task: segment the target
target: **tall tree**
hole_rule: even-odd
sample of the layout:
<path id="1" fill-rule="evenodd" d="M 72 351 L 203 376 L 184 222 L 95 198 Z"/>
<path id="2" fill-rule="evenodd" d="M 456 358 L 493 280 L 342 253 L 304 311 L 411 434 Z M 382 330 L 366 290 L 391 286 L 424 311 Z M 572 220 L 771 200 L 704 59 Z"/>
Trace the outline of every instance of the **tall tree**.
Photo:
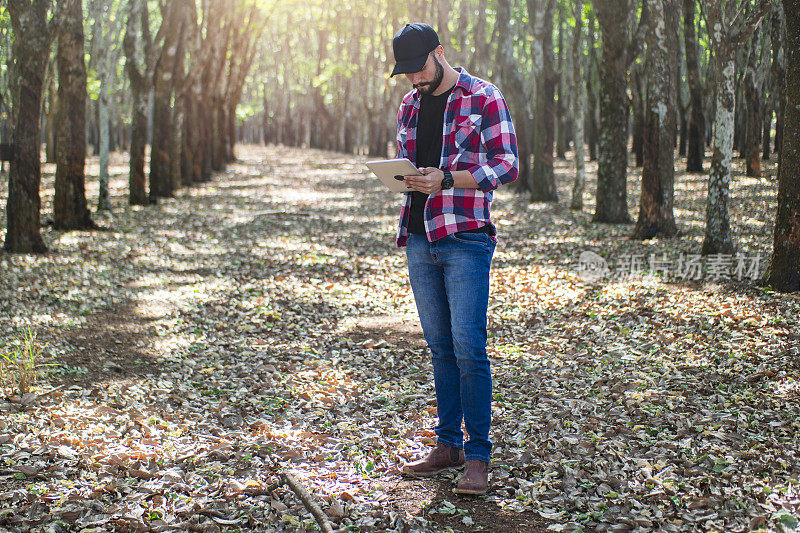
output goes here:
<path id="1" fill-rule="evenodd" d="M 573 99 L 574 107 L 573 124 L 574 132 L 575 181 L 573 187 L 571 203 L 571 209 L 580 211 L 583 207 L 583 196 L 585 185 L 585 163 L 584 124 L 587 94 L 586 84 L 581 81 L 585 79 L 586 70 L 586 62 L 583 50 L 582 36 L 583 32 L 583 0 L 575 0 L 572 4 L 575 23 L 573 30 L 572 55 L 572 79 L 576 81 L 576 87 L 577 93 Z"/>
<path id="2" fill-rule="evenodd" d="M 598 164 L 596 211 L 593 220 L 597 222 L 618 223 L 627 223 L 631 221 L 627 205 L 627 139 L 629 111 L 627 92 L 628 69 L 642 48 L 646 14 L 643 8 L 637 30 L 631 38 L 631 20 L 635 15 L 636 0 L 593 0 L 596 15 L 600 25 L 602 37 L 602 58 L 600 66 L 600 130 Z"/>
<path id="3" fill-rule="evenodd" d="M 530 191 L 532 178 L 530 165 L 533 122 L 531 118 L 530 99 L 526 81 L 520 72 L 519 63 L 515 60 L 513 47 L 514 41 L 511 25 L 511 16 L 512 2 L 508 0 L 498 0 L 496 26 L 499 30 L 496 51 L 496 61 L 499 76 L 502 81 L 503 90 L 511 105 L 514 110 L 514 121 L 519 147 L 519 175 L 517 188 Z"/>
<path id="4" fill-rule="evenodd" d="M 566 18 L 566 8 L 563 2 L 557 2 L 558 12 L 558 32 L 557 77 L 556 133 L 556 156 L 560 159 L 565 159 L 568 146 L 568 130 L 567 126 L 570 122 L 570 88 L 574 86 L 568 80 L 571 74 L 569 63 L 571 58 L 566 48 L 567 23 Z"/>
<path id="5" fill-rule="evenodd" d="M 762 112 L 763 105 L 762 92 L 767 71 L 767 59 L 769 55 L 769 31 L 760 28 L 754 32 L 748 57 L 743 80 L 743 88 L 745 103 L 745 121 L 744 152 L 746 160 L 746 176 L 761 177 L 761 152 L 760 147 L 763 127 Z"/>
<path id="6" fill-rule="evenodd" d="M 783 0 L 782 4 L 786 22 L 786 76 L 784 110 L 784 129 L 780 153 L 778 185 L 778 204 L 774 234 L 773 252 L 769 269 L 766 276 L 767 282 L 777 290 L 784 292 L 800 291 L 800 0 Z"/>
<path id="7" fill-rule="evenodd" d="M 771 74 L 777 102 L 776 109 L 776 132 L 775 143 L 776 151 L 779 152 L 782 141 L 781 137 L 783 130 L 783 108 L 785 101 L 785 67 L 786 55 L 784 43 L 785 41 L 785 26 L 783 5 L 780 0 L 774 0 L 771 21 L 771 33 L 772 51 Z"/>
<path id="8" fill-rule="evenodd" d="M 599 61 L 597 55 L 597 51 L 595 35 L 597 34 L 596 25 L 596 18 L 593 10 L 590 9 L 587 15 L 588 61 L 586 75 L 587 107 L 586 121 L 587 141 L 590 161 L 597 161 L 597 147 L 599 139 L 599 91 L 598 87 L 599 83 Z"/>
<path id="9" fill-rule="evenodd" d="M 7 202 L 7 231 L 4 246 L 6 251 L 24 253 L 42 253 L 47 251 L 40 230 L 40 191 L 41 175 L 40 152 L 40 114 L 44 75 L 52 44 L 61 17 L 58 11 L 50 17 L 51 0 L 8 0 L 7 6 L 14 35 L 12 47 L 11 82 L 13 87 L 12 102 L 12 112 L 14 152 L 9 171 L 9 190 Z"/>
<path id="10" fill-rule="evenodd" d="M 85 194 L 86 122 L 87 78 L 84 51 L 83 13 L 81 0 L 65 0 L 63 4 L 63 22 L 58 35 L 57 57 L 58 71 L 58 98 L 56 118 L 57 140 L 56 144 L 57 164 L 55 179 L 54 210 L 54 228 L 59 229 L 83 229 L 96 227 L 91 218 Z"/>
<path id="11" fill-rule="evenodd" d="M 94 0 L 92 10 L 94 25 L 93 49 L 92 53 L 99 79 L 99 89 L 98 108 L 99 136 L 98 140 L 99 166 L 98 182 L 99 186 L 98 210 L 110 210 L 109 189 L 110 114 L 110 92 L 116 73 L 116 68 L 119 52 L 119 30 L 121 15 L 122 3 L 118 4 L 118 9 L 113 9 L 113 4 L 105 0 Z"/>
<path id="12" fill-rule="evenodd" d="M 149 202 L 145 169 L 148 120 L 147 112 L 148 106 L 148 94 L 152 86 L 156 63 L 163 42 L 164 28 L 163 23 L 155 39 L 151 35 L 148 11 L 145 0 L 130 0 L 123 47 L 126 55 L 126 69 L 130 83 L 132 100 L 131 113 L 131 131 L 129 183 L 129 204 L 134 205 L 143 205 Z"/>
<path id="13" fill-rule="evenodd" d="M 534 39 L 537 50 L 534 54 L 534 71 L 537 75 L 533 137 L 533 152 L 534 162 L 531 183 L 531 197 L 532 201 L 549 202 L 559 201 L 555 181 L 553 163 L 553 155 L 555 136 L 555 88 L 557 77 L 554 66 L 553 31 L 555 0 L 528 0 L 529 12 L 529 19 L 533 21 Z"/>
<path id="14" fill-rule="evenodd" d="M 643 152 L 644 158 L 639 215 L 632 237 L 639 239 L 649 239 L 658 235 L 673 236 L 677 231 L 673 213 L 674 179 L 674 156 L 676 125 L 676 90 L 678 75 L 678 28 L 681 7 L 678 0 L 647 0 L 649 26 L 645 67 L 647 79 L 647 94 L 645 106 Z"/>
<path id="15" fill-rule="evenodd" d="M 706 5 L 707 28 L 710 28 L 715 71 L 716 95 L 716 106 L 713 145 L 713 156 L 709 176 L 705 236 L 702 248 L 702 254 L 730 254 L 734 252 L 734 246 L 730 232 L 729 207 L 729 189 L 733 148 L 735 95 L 734 84 L 736 51 L 752 34 L 770 8 L 769 0 L 762 0 L 759 6 L 746 15 L 741 15 L 744 0 L 707 0 Z"/>
<path id="16" fill-rule="evenodd" d="M 689 114 L 687 144 L 687 156 L 686 171 L 691 172 L 702 172 L 705 149 L 705 119 L 703 97 L 703 87 L 700 77 L 699 64 L 698 43 L 695 18 L 696 6 L 696 0 L 683 0 L 684 6 L 683 10 L 684 18 L 684 42 L 687 80 L 689 88 Z"/>
<path id="17" fill-rule="evenodd" d="M 174 85 L 174 76 L 178 52 L 183 38 L 183 21 L 181 3 L 174 1 L 161 3 L 162 28 L 164 27 L 164 43 L 157 61 L 153 78 L 153 123 L 151 143 L 151 154 L 149 180 L 151 199 L 159 197 L 172 197 L 176 189 L 172 180 L 170 159 L 174 125 L 172 100 Z"/>

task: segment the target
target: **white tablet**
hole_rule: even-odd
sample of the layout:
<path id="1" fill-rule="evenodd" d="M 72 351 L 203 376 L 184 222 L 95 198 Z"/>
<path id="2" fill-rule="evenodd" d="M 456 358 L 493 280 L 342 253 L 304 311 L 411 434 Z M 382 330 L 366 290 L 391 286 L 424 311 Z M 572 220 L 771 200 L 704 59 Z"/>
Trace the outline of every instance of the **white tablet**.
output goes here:
<path id="1" fill-rule="evenodd" d="M 387 160 L 370 161 L 366 163 L 367 167 L 374 173 L 387 188 L 394 192 L 411 192 L 412 190 L 405 185 L 402 177 L 406 175 L 423 175 L 409 159 L 391 159 Z"/>

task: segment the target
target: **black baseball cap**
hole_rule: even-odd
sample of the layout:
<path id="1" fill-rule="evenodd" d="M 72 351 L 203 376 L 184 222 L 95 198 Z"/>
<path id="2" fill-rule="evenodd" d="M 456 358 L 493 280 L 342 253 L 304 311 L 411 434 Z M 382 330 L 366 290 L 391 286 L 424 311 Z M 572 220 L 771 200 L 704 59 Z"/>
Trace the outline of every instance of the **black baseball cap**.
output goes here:
<path id="1" fill-rule="evenodd" d="M 419 72 L 425 64 L 429 53 L 441 44 L 436 31 L 426 23 L 409 23 L 394 35 L 392 44 L 396 63 L 391 75 Z"/>

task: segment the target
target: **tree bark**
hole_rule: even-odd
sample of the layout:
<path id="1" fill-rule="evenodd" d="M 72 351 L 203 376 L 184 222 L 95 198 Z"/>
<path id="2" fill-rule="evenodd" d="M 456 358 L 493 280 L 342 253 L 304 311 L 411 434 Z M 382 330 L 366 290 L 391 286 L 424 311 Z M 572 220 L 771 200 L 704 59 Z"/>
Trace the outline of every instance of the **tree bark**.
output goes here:
<path id="1" fill-rule="evenodd" d="M 587 98 L 586 85 L 582 81 L 587 70 L 583 52 L 582 35 L 583 0 L 574 0 L 573 5 L 573 12 L 576 24 L 573 31 L 572 56 L 573 79 L 576 83 L 577 93 L 573 99 L 574 105 L 574 114 L 573 118 L 574 132 L 575 181 L 573 186 L 571 203 L 570 207 L 574 210 L 583 210 L 583 196 L 585 185 L 585 157 L 584 134 L 584 119 Z"/>
<path id="2" fill-rule="evenodd" d="M 635 65 L 631 70 L 631 107 L 633 111 L 632 142 L 632 151 L 635 156 L 635 163 L 636 167 L 642 167 L 644 163 L 645 112 L 646 98 L 646 92 L 642 87 L 642 79 L 644 76 L 643 69 Z"/>
<path id="3" fill-rule="evenodd" d="M 13 118 L 14 155 L 10 163 L 7 208 L 7 229 L 4 247 L 7 252 L 26 253 L 43 253 L 48 251 L 40 232 L 40 191 L 41 175 L 40 152 L 40 114 L 44 74 L 54 33 L 53 20 L 48 23 L 47 16 L 49 1 L 45 0 L 23 1 L 17 0 L 6 3 L 14 35 L 12 50 Z"/>
<path id="4" fill-rule="evenodd" d="M 705 119 L 703 99 L 703 87 L 700 79 L 698 55 L 698 45 L 695 22 L 696 0 L 684 0 L 684 30 L 686 69 L 690 100 L 689 104 L 690 114 L 688 125 L 686 171 L 691 172 L 702 172 L 705 149 Z"/>
<path id="5" fill-rule="evenodd" d="M 785 41 L 785 18 L 783 4 L 779 1 L 775 3 L 771 21 L 771 32 L 772 52 L 771 73 L 776 94 L 777 105 L 775 110 L 776 114 L 775 152 L 779 153 L 781 148 L 782 140 L 784 107 L 785 99 L 785 66 L 786 56 L 784 43 Z"/>
<path id="6" fill-rule="evenodd" d="M 565 8 L 563 4 L 559 2 L 558 7 L 558 45 L 557 68 L 557 84 L 556 131 L 556 156 L 562 160 L 566 159 L 566 153 L 568 146 L 567 124 L 570 122 L 569 89 L 573 84 L 568 84 L 567 77 L 571 69 L 568 68 L 569 56 L 567 50 L 565 50 Z"/>
<path id="7" fill-rule="evenodd" d="M 715 58 L 715 67 L 717 74 L 717 91 L 712 160 L 709 177 L 709 186 L 706 216 L 706 234 L 702 250 L 704 254 L 730 254 L 735 252 L 730 232 L 729 212 L 728 208 L 734 131 L 734 75 L 735 63 L 728 53 L 723 58 L 719 53 Z"/>
<path id="8" fill-rule="evenodd" d="M 761 177 L 760 155 L 762 127 L 760 92 L 762 83 L 758 71 L 758 62 L 760 33 L 756 31 L 753 37 L 743 82 L 743 89 L 745 100 L 745 129 L 743 150 L 746 162 L 746 175 L 752 177 Z"/>
<path id="9" fill-rule="evenodd" d="M 173 197 L 175 190 L 171 175 L 171 141 L 174 137 L 173 128 L 174 128 L 172 99 L 174 84 L 174 72 L 181 31 L 180 9 L 179 2 L 165 3 L 162 10 L 162 25 L 166 25 L 165 40 L 153 77 L 154 96 L 153 101 L 153 125 L 151 145 L 150 174 L 150 197 Z"/>
<path id="10" fill-rule="evenodd" d="M 98 210 L 110 210 L 109 191 L 109 153 L 111 149 L 110 114 L 110 88 L 113 84 L 116 71 L 118 35 L 119 14 L 110 18 L 104 11 L 108 2 L 101 0 L 95 0 L 93 12 L 95 21 L 93 43 L 93 54 L 99 78 L 98 121 L 98 137 L 99 170 L 98 181 L 99 187 Z"/>
<path id="11" fill-rule="evenodd" d="M 596 49 L 595 40 L 596 28 L 594 12 L 592 10 L 588 16 L 588 28 L 587 32 L 588 40 L 588 48 L 589 58 L 587 64 L 586 86 L 587 96 L 587 106 L 588 106 L 586 118 L 587 142 L 589 153 L 589 161 L 597 161 L 597 150 L 599 139 L 599 107 L 598 103 L 599 99 L 599 92 L 592 80 L 595 78 L 599 79 L 599 62 L 596 56 Z"/>
<path id="12" fill-rule="evenodd" d="M 649 239 L 659 235 L 669 237 L 678 233 L 673 214 L 674 180 L 674 159 L 676 120 L 676 90 L 678 75 L 678 38 L 677 29 L 680 18 L 680 0 L 648 0 L 649 28 L 647 35 L 647 53 L 645 67 L 647 79 L 647 93 L 645 109 L 645 131 L 643 143 L 644 160 L 639 214 L 632 237 L 636 239 Z"/>
<path id="13" fill-rule="evenodd" d="M 132 100 L 131 113 L 131 129 L 129 175 L 129 204 L 134 205 L 145 205 L 149 202 L 145 169 L 148 126 L 147 112 L 149 99 L 149 92 L 152 85 L 152 69 L 149 65 L 154 64 L 152 56 L 154 52 L 145 0 L 130 0 L 129 9 L 123 45 L 126 57 L 126 69 L 130 83 Z M 144 51 L 144 62 L 140 58 L 140 44 Z"/>
<path id="14" fill-rule="evenodd" d="M 45 134 L 46 150 L 46 163 L 56 163 L 56 126 L 57 95 L 56 76 L 54 75 L 48 76 L 47 93 L 47 100 L 48 104 L 46 118 L 46 129 Z M 55 66 L 51 66 L 48 70 L 55 70 Z"/>
<path id="15" fill-rule="evenodd" d="M 773 252 L 766 280 L 774 289 L 783 292 L 800 291 L 800 0 L 782 0 L 786 22 L 786 43 L 785 125 L 779 164 L 778 203 L 774 236 Z"/>
<path id="16" fill-rule="evenodd" d="M 515 113 L 514 118 L 515 131 L 517 136 L 519 155 L 519 175 L 515 187 L 519 190 L 530 190 L 532 179 L 530 160 L 531 160 L 531 137 L 532 123 L 528 93 L 526 89 L 526 83 L 521 74 L 513 53 L 513 36 L 510 24 L 511 16 L 511 0 L 498 0 L 496 24 L 499 30 L 495 57 L 498 73 L 503 85 L 503 91 Z"/>
<path id="17" fill-rule="evenodd" d="M 594 0 L 595 11 L 600 25 L 602 36 L 602 58 L 600 66 L 600 127 L 598 165 L 596 210 L 592 221 L 610 223 L 630 223 L 631 219 L 628 212 L 627 201 L 627 165 L 628 153 L 627 142 L 628 136 L 629 110 L 627 92 L 627 78 L 632 54 L 629 49 L 638 37 L 637 35 L 631 43 L 628 28 L 628 21 L 634 6 L 633 1 Z"/>
<path id="18" fill-rule="evenodd" d="M 536 86 L 536 102 L 535 123 L 533 134 L 533 150 L 534 162 L 531 183 L 531 200 L 537 202 L 558 202 L 558 196 L 555 181 L 553 163 L 553 155 L 555 136 L 555 90 L 556 78 L 552 38 L 555 0 L 544 0 L 544 5 L 536 16 L 542 21 L 538 23 L 539 33 L 533 37 L 540 41 L 542 55 L 541 70 L 538 74 L 539 80 Z"/>
<path id="19" fill-rule="evenodd" d="M 710 0 L 707 5 L 707 17 L 712 31 L 711 36 L 714 55 L 716 90 L 716 105 L 712 160 L 709 178 L 705 236 L 701 252 L 703 255 L 716 254 L 732 254 L 735 250 L 730 231 L 729 208 L 729 187 L 731 175 L 731 163 L 733 152 L 735 95 L 734 89 L 735 77 L 735 53 L 737 46 L 746 40 L 760 23 L 769 6 L 768 0 L 766 0 L 744 20 L 735 19 L 738 2 L 729 1 L 723 6 L 721 0 Z"/>
<path id="20" fill-rule="evenodd" d="M 761 157 L 763 161 L 769 160 L 771 155 L 771 135 L 772 121 L 774 110 L 774 95 L 770 97 L 765 107 L 765 111 L 763 119 L 762 142 L 761 140 L 762 148 L 762 153 Z"/>
<path id="21" fill-rule="evenodd" d="M 84 54 L 84 38 L 82 0 L 67 0 L 63 5 L 65 17 L 58 37 L 57 58 L 59 83 L 58 88 L 57 133 L 57 166 L 55 178 L 54 209 L 54 228 L 63 230 L 95 228 L 88 209 L 85 191 L 86 122 L 87 78 Z"/>

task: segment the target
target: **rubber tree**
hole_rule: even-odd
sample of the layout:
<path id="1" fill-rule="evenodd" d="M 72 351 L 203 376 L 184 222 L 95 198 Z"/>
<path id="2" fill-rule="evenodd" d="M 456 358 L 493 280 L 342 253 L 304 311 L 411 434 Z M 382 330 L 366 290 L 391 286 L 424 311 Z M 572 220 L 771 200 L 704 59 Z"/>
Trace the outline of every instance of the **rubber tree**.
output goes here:
<path id="1" fill-rule="evenodd" d="M 602 58 L 600 62 L 600 99 L 599 108 L 600 116 L 596 210 L 592 221 L 610 223 L 631 223 L 627 205 L 627 172 L 628 152 L 627 145 L 629 116 L 628 87 L 628 71 L 632 63 L 641 51 L 644 39 L 646 12 L 643 8 L 636 32 L 631 36 L 632 21 L 636 13 L 636 0 L 593 0 L 594 9 L 601 29 L 602 41 Z"/>
<path id="2" fill-rule="evenodd" d="M 733 152 L 735 95 L 735 52 L 752 34 L 770 8 L 769 0 L 761 0 L 760 4 L 745 15 L 741 15 L 743 0 L 708 0 L 705 5 L 707 24 L 710 32 L 714 62 L 716 90 L 716 108 L 714 124 L 713 153 L 709 176 L 705 236 L 701 251 L 702 255 L 734 253 L 735 249 L 730 230 L 729 209 L 729 188 L 731 176 L 731 163 Z"/>
<path id="3" fill-rule="evenodd" d="M 99 135 L 98 144 L 99 164 L 98 183 L 99 187 L 98 204 L 98 210 L 110 210 L 109 189 L 110 113 L 111 109 L 110 92 L 116 76 L 116 67 L 121 49 L 120 44 L 120 26 L 122 19 L 123 5 L 121 1 L 116 6 L 106 0 L 93 0 L 92 5 L 92 13 L 94 21 L 93 29 L 94 33 L 93 39 L 92 56 L 99 80 L 99 90 L 97 112 L 99 124 Z"/>
<path id="4" fill-rule="evenodd" d="M 573 123 L 574 135 L 575 179 L 573 187 L 570 207 L 574 210 L 581 210 L 583 206 L 583 197 L 585 186 L 585 158 L 584 123 L 587 95 L 586 84 L 581 81 L 585 79 L 587 71 L 586 59 L 583 50 L 583 0 L 574 0 L 572 4 L 573 16 L 575 23 L 573 30 L 572 53 L 572 80 L 576 81 L 575 88 L 577 93 L 572 100 L 574 107 Z"/>
<path id="5" fill-rule="evenodd" d="M 174 76 L 177 58 L 183 36 L 183 22 L 181 2 L 172 2 L 161 3 L 162 28 L 164 26 L 164 42 L 157 60 L 153 77 L 153 120 L 149 182 L 149 192 L 151 199 L 161 197 L 174 197 L 175 187 L 171 172 L 171 142 L 174 138 L 173 131 L 174 126 L 172 101 L 174 85 Z"/>
<path id="6" fill-rule="evenodd" d="M 527 87 L 527 83 L 520 71 L 519 63 L 514 59 L 514 38 L 510 23 L 511 19 L 512 2 L 508 0 L 497 0 L 497 16 L 495 24 L 498 29 L 498 39 L 495 52 L 495 60 L 499 76 L 502 81 L 503 92 L 512 108 L 514 124 L 518 142 L 520 169 L 517 188 L 529 191 L 531 186 L 531 141 L 533 125 L 530 94 Z"/>
<path id="7" fill-rule="evenodd" d="M 678 29 L 681 7 L 679 0 L 646 0 L 648 16 L 647 48 L 645 66 L 647 89 L 646 102 L 644 108 L 643 160 L 641 195 L 639 213 L 632 237 L 638 239 L 648 239 L 658 236 L 673 236 L 677 231 L 673 213 L 674 183 L 674 155 L 676 128 L 676 90 L 678 75 Z"/>
<path id="8" fill-rule="evenodd" d="M 534 72 L 537 77 L 535 92 L 535 108 L 532 138 L 534 162 L 530 185 L 531 200 L 539 202 L 558 202 L 558 196 L 555 181 L 553 163 L 553 154 L 555 138 L 555 87 L 558 76 L 554 67 L 553 32 L 555 0 L 528 0 L 528 10 L 534 33 Z"/>
<path id="9" fill-rule="evenodd" d="M 49 58 L 52 43 L 63 15 L 57 7 L 55 14 L 50 14 L 51 0 L 7 0 L 7 7 L 14 36 L 12 47 L 11 74 L 12 96 L 12 136 L 14 151 L 9 168 L 7 210 L 7 229 L 4 247 L 7 252 L 26 253 L 43 253 L 47 251 L 40 229 L 40 215 L 41 201 L 40 194 L 41 174 L 40 151 L 40 114 L 45 70 Z"/>
<path id="10" fill-rule="evenodd" d="M 131 133 L 129 175 L 129 204 L 134 205 L 146 205 L 150 200 L 147 193 L 147 183 L 145 169 L 148 120 L 148 94 L 152 86 L 156 63 L 160 56 L 165 26 L 162 24 L 154 40 L 150 28 L 149 16 L 145 0 L 130 0 L 123 46 L 126 58 L 126 70 L 130 83 L 132 103 L 131 110 Z"/>
<path id="11" fill-rule="evenodd" d="M 683 0 L 684 30 L 684 42 L 687 80 L 689 88 L 689 114 L 687 144 L 687 156 L 686 171 L 691 172 L 702 172 L 705 152 L 705 131 L 706 125 L 703 98 L 703 86 L 700 76 L 697 31 L 695 19 L 696 7 L 696 0 Z"/>
<path id="12" fill-rule="evenodd" d="M 774 231 L 773 250 L 769 269 L 765 277 L 767 282 L 776 290 L 784 292 L 800 291 L 800 0 L 783 0 L 783 9 L 786 21 L 786 77 L 784 101 L 784 131 L 782 137 L 782 145 L 780 150 L 776 222 Z"/>
<path id="13" fill-rule="evenodd" d="M 55 177 L 54 210 L 54 228 L 67 230 L 96 228 L 88 210 L 85 189 L 86 127 L 87 75 L 84 53 L 83 9 L 81 0 L 65 0 L 62 5 L 63 22 L 58 35 L 57 57 L 58 75 L 58 90 L 56 120 L 56 155 L 57 165 Z"/>

